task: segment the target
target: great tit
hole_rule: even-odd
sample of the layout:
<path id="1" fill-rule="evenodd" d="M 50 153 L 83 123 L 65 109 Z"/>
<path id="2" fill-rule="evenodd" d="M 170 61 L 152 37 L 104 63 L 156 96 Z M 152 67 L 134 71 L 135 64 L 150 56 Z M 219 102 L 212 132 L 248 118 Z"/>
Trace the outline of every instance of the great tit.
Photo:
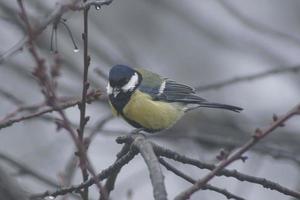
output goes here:
<path id="1" fill-rule="evenodd" d="M 140 128 L 147 132 L 157 132 L 169 128 L 173 125 L 187 112 L 196 108 L 203 107 L 224 109 L 236 112 L 240 112 L 242 108 L 234 106 L 216 103 L 211 103 L 195 94 L 195 89 L 189 86 L 161 76 L 157 74 L 141 68 L 136 69 L 123 65 L 114 65 L 109 72 L 109 78 L 107 86 L 107 92 L 110 106 L 111 106 L 113 114 L 123 117 L 129 124 L 137 128 Z"/>

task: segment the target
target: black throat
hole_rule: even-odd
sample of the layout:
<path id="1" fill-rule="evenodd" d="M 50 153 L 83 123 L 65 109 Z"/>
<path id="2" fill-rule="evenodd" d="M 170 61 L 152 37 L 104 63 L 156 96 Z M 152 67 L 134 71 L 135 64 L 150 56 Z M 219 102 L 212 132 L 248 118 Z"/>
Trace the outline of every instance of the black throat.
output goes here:
<path id="1" fill-rule="evenodd" d="M 133 92 L 127 93 L 121 92 L 116 96 L 118 97 L 114 97 L 111 93 L 111 95 L 109 95 L 109 99 L 111 103 L 116 110 L 118 114 L 123 114 L 123 109 L 125 106 L 129 101 L 131 97 L 132 93 Z"/>

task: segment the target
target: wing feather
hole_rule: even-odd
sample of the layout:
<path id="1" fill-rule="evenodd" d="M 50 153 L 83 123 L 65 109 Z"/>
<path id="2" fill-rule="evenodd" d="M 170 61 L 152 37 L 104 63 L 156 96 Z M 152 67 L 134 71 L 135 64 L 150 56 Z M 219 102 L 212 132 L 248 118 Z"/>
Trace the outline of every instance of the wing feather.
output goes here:
<path id="1" fill-rule="evenodd" d="M 142 75 L 143 79 L 138 89 L 142 92 L 146 93 L 150 95 L 154 101 L 156 100 L 168 102 L 179 102 L 185 104 L 199 104 L 194 108 L 200 107 L 205 107 L 225 109 L 230 110 L 236 112 L 241 112 L 242 108 L 234 106 L 223 104 L 216 103 L 212 103 L 198 96 L 195 92 L 194 88 L 167 78 L 162 77 L 159 75 L 144 69 L 136 69 Z M 194 109 L 193 108 L 186 110 L 188 111 Z"/>
<path id="2" fill-rule="evenodd" d="M 141 84 L 138 89 L 141 91 L 146 93 L 150 95 L 153 99 L 153 100 L 157 100 L 171 102 L 194 103 L 206 102 L 204 101 L 206 100 L 200 97 L 195 94 L 195 89 L 189 86 L 175 81 L 167 78 L 161 77 L 161 76 L 157 74 L 144 69 L 137 69 L 138 72 L 142 74 L 143 79 Z M 163 91 L 161 87 L 163 83 L 165 84 L 163 89 Z"/>

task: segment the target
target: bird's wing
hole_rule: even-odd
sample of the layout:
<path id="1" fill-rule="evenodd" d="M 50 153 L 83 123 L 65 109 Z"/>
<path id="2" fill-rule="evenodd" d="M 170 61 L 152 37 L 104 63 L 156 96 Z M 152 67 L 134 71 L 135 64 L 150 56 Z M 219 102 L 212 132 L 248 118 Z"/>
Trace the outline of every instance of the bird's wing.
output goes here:
<path id="1" fill-rule="evenodd" d="M 169 79 L 165 79 L 161 88 L 160 88 L 158 97 L 161 101 L 162 100 L 173 102 L 192 103 L 198 103 L 205 102 L 206 100 L 196 95 L 195 92 L 194 88 L 191 87 L 187 85 L 179 83 L 173 80 Z"/>
<path id="2" fill-rule="evenodd" d="M 137 69 L 138 72 L 142 74 L 143 79 L 138 89 L 141 91 L 146 93 L 150 95 L 153 99 L 154 100 L 158 100 L 172 102 L 192 103 L 196 103 L 198 104 L 202 102 L 206 102 L 206 100 L 196 95 L 195 92 L 194 88 L 184 84 L 182 84 L 170 79 L 161 77 L 161 76 L 152 72 L 148 71 L 144 69 Z"/>
<path id="3" fill-rule="evenodd" d="M 162 81 L 163 83 L 163 78 L 159 75 L 157 74 L 141 68 L 137 68 L 136 70 L 142 75 L 142 81 L 138 88 L 141 91 L 148 94 L 154 99 L 156 99 L 159 92 L 159 88 L 160 88 Z"/>
<path id="4" fill-rule="evenodd" d="M 192 110 L 198 107 L 204 107 L 224 109 L 229 110 L 236 112 L 241 112 L 242 108 L 234 106 L 229 105 L 210 102 L 200 97 L 195 93 L 195 89 L 187 85 L 179 83 L 173 80 L 166 78 L 164 78 L 159 75 L 144 69 L 136 69 L 142 75 L 143 79 L 138 89 L 143 92 L 149 94 L 153 100 L 165 101 L 170 102 L 180 102 L 184 104 L 198 104 L 198 106 L 189 108 L 186 111 Z"/>

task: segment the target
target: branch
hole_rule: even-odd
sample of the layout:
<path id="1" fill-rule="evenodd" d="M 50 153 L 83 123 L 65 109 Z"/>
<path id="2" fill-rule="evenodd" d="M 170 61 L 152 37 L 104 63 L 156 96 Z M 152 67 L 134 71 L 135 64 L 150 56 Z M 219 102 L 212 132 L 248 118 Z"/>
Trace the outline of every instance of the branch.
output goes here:
<path id="1" fill-rule="evenodd" d="M 20 105 L 24 103 L 23 101 L 15 96 L 9 92 L 1 88 L 0 89 L 0 95 L 4 97 L 11 102 L 16 105 Z"/>
<path id="2" fill-rule="evenodd" d="M 34 112 L 24 116 L 19 117 L 12 119 L 8 119 L 4 121 L 0 121 L 0 129 L 8 127 L 16 123 L 30 119 L 40 116 L 47 113 L 52 113 L 50 112 L 61 110 L 75 106 L 80 104 L 81 103 L 81 99 L 73 99 L 75 100 L 70 100 L 66 102 L 62 103 L 60 103 L 54 107 L 47 107 L 39 111 Z M 87 99 L 89 103 L 90 102 L 97 100 L 100 96 L 101 95 L 100 91 L 96 90 L 98 91 L 92 91 L 87 95 Z M 29 106 L 26 106 L 31 108 L 35 106 L 33 105 Z"/>
<path id="3" fill-rule="evenodd" d="M 165 187 L 164 181 L 164 177 L 161 170 L 158 159 L 155 154 L 152 145 L 147 141 L 143 135 L 138 135 L 133 143 L 134 146 L 138 149 L 145 161 L 147 165 L 150 174 L 150 178 L 152 183 L 154 196 L 155 200 L 167 200 L 167 193 Z"/>
<path id="4" fill-rule="evenodd" d="M 78 136 L 78 140 L 82 143 L 84 143 L 83 139 L 84 133 L 84 129 L 89 119 L 89 116 L 85 117 L 86 107 L 86 97 L 89 86 L 88 77 L 88 70 L 90 62 L 90 58 L 88 55 L 88 15 L 89 7 L 88 7 L 83 10 L 84 31 L 82 37 L 84 45 L 84 51 L 83 55 L 84 63 L 84 69 L 82 87 L 82 99 L 80 105 L 79 103 L 80 117 L 80 123 L 78 131 L 77 129 Z M 86 167 L 82 167 L 81 169 L 83 181 L 84 182 L 88 179 L 89 175 Z M 90 188 L 86 187 L 83 192 L 82 195 L 83 200 L 88 200 L 88 195 L 89 189 Z M 102 187 L 99 182 L 99 188 L 101 195 L 101 196 L 105 196 Z M 81 165 L 85 165 L 86 160 L 85 160 L 81 157 L 80 156 L 80 161 Z M 88 144 L 84 149 L 85 152 L 88 147 Z"/>
<path id="5" fill-rule="evenodd" d="M 78 185 L 64 188 L 60 189 L 56 191 L 47 191 L 43 193 L 39 194 L 36 194 L 31 197 L 31 199 L 41 198 L 50 197 L 56 198 L 58 196 L 66 195 L 66 194 L 75 192 L 79 192 L 84 188 L 89 187 L 99 181 L 103 180 L 122 168 L 123 166 L 127 164 L 137 155 L 138 151 L 134 148 L 130 148 L 130 150 L 113 164 L 107 168 L 101 171 L 96 177 L 97 178 L 91 178 L 85 182 Z"/>
<path id="6" fill-rule="evenodd" d="M 45 183 L 51 186 L 55 187 L 59 187 L 59 185 L 58 183 L 43 175 L 35 171 L 29 167 L 24 164 L 19 162 L 7 155 L 0 153 L 0 159 L 5 161 L 9 163 L 19 169 L 22 174 L 28 174 Z"/>
<path id="7" fill-rule="evenodd" d="M 108 198 L 110 193 L 114 188 L 114 186 L 118 175 L 121 169 L 121 168 L 118 170 L 117 170 L 109 176 L 105 184 L 104 188 L 106 191 Z M 124 156 L 130 149 L 130 145 L 126 144 L 125 144 L 121 150 L 117 155 L 117 159 L 116 161 Z M 101 196 L 100 200 L 104 200 Z"/>
<path id="8" fill-rule="evenodd" d="M 5 173 L 1 166 L 0 171 L 0 199 L 10 200 L 28 200 L 28 194 L 26 194 L 26 192 L 22 190 L 20 185 L 15 181 L 12 178 L 12 177 Z"/>
<path id="9" fill-rule="evenodd" d="M 92 178 L 82 184 L 60 189 L 56 191 L 47 191 L 41 194 L 34 195 L 34 197 L 44 198 L 45 197 L 50 196 L 54 198 L 58 196 L 63 195 L 74 192 L 80 192 L 84 187 L 89 187 L 95 183 L 95 182 L 100 181 L 106 178 L 113 179 L 110 186 L 107 180 L 105 189 L 108 189 L 108 194 L 113 188 L 116 176 L 124 165 L 130 162 L 138 152 L 138 148 L 135 146 L 135 142 L 136 138 L 143 138 L 140 140 L 144 140 L 144 136 L 140 135 L 133 135 L 138 131 L 135 131 L 129 134 L 131 135 L 121 136 L 116 139 L 116 143 L 124 143 L 126 144 L 121 151 L 117 156 L 118 158 L 114 164 L 109 167 L 98 174 L 96 178 Z M 250 182 L 253 183 L 258 184 L 266 188 L 268 188 L 293 197 L 300 198 L 300 193 L 289 189 L 282 186 L 277 183 L 271 181 L 266 179 L 243 174 L 235 170 L 221 169 L 215 176 L 223 176 L 236 178 L 237 180 Z M 217 167 L 215 165 L 204 163 L 198 160 L 193 159 L 179 154 L 173 151 L 164 148 L 151 142 L 146 142 L 153 150 L 158 157 L 161 156 L 178 161 L 185 164 L 189 164 L 197 167 L 203 169 L 213 170 Z M 217 191 L 225 195 L 229 195 L 223 189 L 217 188 L 211 188 L 212 190 Z M 111 190 L 107 188 L 111 187 Z M 300 113 L 298 110 L 297 113 Z"/>
<path id="10" fill-rule="evenodd" d="M 300 198 L 300 192 L 294 191 L 287 188 L 267 179 L 248 175 L 246 174 L 241 173 L 236 170 L 231 170 L 223 169 L 217 173 L 216 176 L 220 176 L 231 177 L 235 178 L 240 181 L 245 181 L 263 186 L 265 188 L 278 191 L 279 192 L 293 197 Z M 153 143 L 152 144 L 155 152 L 158 156 L 162 156 L 185 164 L 189 164 L 199 168 L 201 169 L 205 169 L 212 170 L 216 168 L 216 166 L 212 164 L 208 164 L 195 159 L 190 158 L 183 155 L 181 155 L 176 152 L 162 147 Z"/>
<path id="11" fill-rule="evenodd" d="M 99 10 L 104 5 L 108 6 L 109 5 L 114 1 L 112 0 L 106 0 L 102 1 L 98 0 L 88 0 L 86 1 L 81 5 L 77 6 L 76 6 L 72 9 L 77 10 L 83 10 L 91 6 L 95 6 L 95 8 Z"/>
<path id="12" fill-rule="evenodd" d="M 143 157 L 147 165 L 150 175 L 151 182 L 152 182 L 154 198 L 157 200 L 161 200 L 161 199 L 165 200 L 167 199 L 167 195 L 164 183 L 164 179 L 159 163 L 158 159 L 154 152 L 153 145 L 152 143 L 151 143 L 146 140 L 144 135 L 138 133 L 144 129 L 136 129 L 130 134 L 125 136 L 121 136 L 116 139 L 116 142 L 121 144 L 124 143 L 130 145 L 132 145 L 139 150 L 139 151 Z"/>
<path id="13" fill-rule="evenodd" d="M 111 120 L 115 118 L 114 117 L 112 114 L 110 114 L 107 116 L 95 123 L 96 125 L 94 126 L 90 132 L 89 137 L 88 135 L 88 140 L 91 141 L 93 141 L 93 139 L 96 135 L 103 127 L 103 126 Z"/>
<path id="14" fill-rule="evenodd" d="M 288 34 L 274 29 L 266 24 L 263 24 L 257 21 L 255 21 L 250 18 L 246 16 L 233 6 L 227 1 L 221 0 L 219 0 L 219 3 L 233 16 L 243 24 L 251 28 L 256 31 L 260 32 L 260 33 L 272 35 L 280 38 L 285 39 L 295 44 L 300 45 L 300 39 L 291 35 Z"/>
<path id="15" fill-rule="evenodd" d="M 260 79 L 265 77 L 277 74 L 286 73 L 296 73 L 300 71 L 300 66 L 292 66 L 294 67 L 277 68 L 265 71 L 265 72 L 258 73 L 246 76 L 239 77 L 226 80 L 215 83 L 202 86 L 196 87 L 196 91 L 205 91 L 214 89 L 218 89 L 229 86 L 231 85 L 249 81 Z"/>
<path id="16" fill-rule="evenodd" d="M 71 10 L 76 11 L 84 10 L 85 8 L 90 7 L 90 5 L 100 6 L 104 5 L 108 5 L 113 1 L 111 0 L 103 1 L 95 0 L 91 0 L 86 3 L 87 4 L 77 5 L 77 3 L 81 1 L 79 0 L 72 0 L 71 3 L 68 0 L 67 3 L 60 3 L 58 2 L 55 7 L 47 17 L 43 20 L 41 22 L 33 31 L 32 29 L 32 36 L 28 35 L 25 36 L 19 41 L 11 48 L 7 51 L 0 55 L 0 64 L 19 51 L 21 51 L 24 45 L 30 41 L 30 40 L 34 39 L 44 31 L 50 24 L 55 23 L 62 17 L 62 15 Z M 33 38 L 29 38 L 32 37 L 33 35 Z"/>
<path id="17" fill-rule="evenodd" d="M 21 16 L 26 26 L 29 38 L 28 42 L 29 50 L 37 65 L 34 69 L 33 75 L 37 78 L 38 81 L 46 100 L 47 105 L 57 109 L 57 98 L 55 90 L 56 87 L 54 78 L 59 74 L 53 73 L 51 78 L 47 73 L 47 69 L 45 65 L 45 60 L 39 57 L 38 53 L 35 47 L 33 42 L 34 36 L 33 31 L 30 25 L 22 0 L 17 0 L 21 10 Z M 59 125 L 59 121 L 57 124 L 61 127 L 65 128 L 70 135 L 78 150 L 77 154 L 80 160 L 80 167 L 83 173 L 84 180 L 88 179 L 88 170 L 96 180 L 96 175 L 92 167 L 86 154 L 86 147 L 84 146 L 83 135 L 83 129 L 88 119 L 85 116 L 85 108 L 86 100 L 87 86 L 84 85 L 83 102 L 80 106 L 82 119 L 78 133 L 78 138 L 76 137 L 76 133 L 72 127 L 70 122 L 63 111 L 64 110 L 58 109 L 57 111 L 63 121 Z M 85 30 L 83 34 L 87 34 L 87 21 L 88 7 L 84 11 Z M 88 194 L 85 188 L 83 194 L 82 192 L 82 197 L 84 200 L 88 200 Z M 99 182 L 96 183 L 100 190 L 101 195 L 105 195 Z M 87 74 L 87 70 L 85 74 L 85 79 L 84 84 L 86 84 Z M 85 46 L 85 50 L 87 50 L 87 43 Z M 87 51 L 85 51 L 85 55 L 87 55 Z M 84 108 L 82 106 L 84 102 Z M 84 38 L 86 41 L 86 36 Z"/>
<path id="18" fill-rule="evenodd" d="M 252 138 L 247 142 L 237 151 L 231 155 L 226 159 L 220 162 L 220 164 L 215 167 L 212 171 L 203 178 L 197 181 L 193 186 L 182 192 L 177 196 L 176 195 L 175 200 L 181 200 L 188 199 L 192 194 L 200 189 L 217 174 L 223 169 L 230 164 L 236 160 L 240 159 L 244 153 L 248 150 L 258 142 L 272 132 L 279 127 L 280 127 L 289 119 L 295 115 L 300 114 L 300 104 L 298 105 L 283 116 L 279 118 L 275 117 L 273 118 L 274 122 L 266 128 L 264 130 L 258 129 L 255 132 Z"/>
<path id="19" fill-rule="evenodd" d="M 193 184 L 197 183 L 196 182 L 196 180 L 180 171 L 171 165 L 163 159 L 161 158 L 159 158 L 159 162 L 168 170 L 171 171 L 178 176 Z M 224 189 L 219 188 L 208 184 L 203 187 L 203 190 L 209 190 L 214 191 L 223 195 L 228 199 L 245 200 L 244 198 L 238 196 L 231 193 Z"/>

